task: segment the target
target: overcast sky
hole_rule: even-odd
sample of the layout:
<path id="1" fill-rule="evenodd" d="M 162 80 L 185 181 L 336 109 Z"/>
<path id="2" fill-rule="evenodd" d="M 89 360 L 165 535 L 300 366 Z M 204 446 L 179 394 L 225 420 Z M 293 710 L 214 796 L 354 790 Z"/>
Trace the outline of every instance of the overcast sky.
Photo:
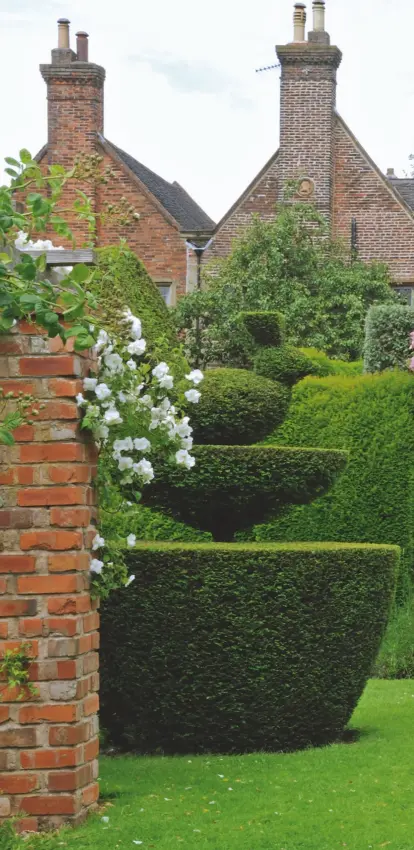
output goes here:
<path id="1" fill-rule="evenodd" d="M 106 66 L 107 74 L 105 101 L 105 136 L 170 181 L 177 179 L 216 221 L 220 218 L 277 148 L 279 115 L 279 70 L 256 74 L 255 69 L 275 62 L 274 44 L 291 41 L 293 0 L 209 0 L 208 4 L 187 0 L 0 0 L 0 64 L 1 94 L 0 161 L 25 146 L 34 153 L 47 141 L 46 118 L 46 88 L 38 70 L 39 63 L 50 62 L 50 50 L 57 45 L 57 17 L 70 18 L 73 48 L 77 29 L 90 33 L 90 60 Z M 327 29 L 345 56 L 338 77 L 338 110 L 381 169 L 393 166 L 401 176 L 409 169 L 408 155 L 414 151 L 414 72 L 412 60 L 412 35 L 414 28 L 414 3 L 408 0 L 338 0 L 327 0 Z M 311 20 L 311 0 L 308 0 L 308 24 Z"/>

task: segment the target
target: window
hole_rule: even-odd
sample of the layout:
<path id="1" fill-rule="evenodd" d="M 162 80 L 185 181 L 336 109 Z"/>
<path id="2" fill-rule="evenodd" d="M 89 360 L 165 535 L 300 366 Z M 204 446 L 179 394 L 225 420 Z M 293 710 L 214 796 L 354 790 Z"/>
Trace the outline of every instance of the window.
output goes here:
<path id="1" fill-rule="evenodd" d="M 400 296 L 401 301 L 405 301 L 409 306 L 414 306 L 414 286 L 399 286 L 394 289 Z"/>
<path id="2" fill-rule="evenodd" d="M 168 306 L 173 306 L 174 300 L 174 288 L 172 282 L 168 281 L 155 281 L 159 291 L 165 302 Z"/>

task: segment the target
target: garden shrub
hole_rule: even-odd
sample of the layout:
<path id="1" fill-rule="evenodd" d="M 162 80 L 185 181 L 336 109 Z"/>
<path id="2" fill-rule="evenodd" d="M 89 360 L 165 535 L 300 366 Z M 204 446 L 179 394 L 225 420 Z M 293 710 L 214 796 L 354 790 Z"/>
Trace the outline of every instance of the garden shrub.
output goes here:
<path id="1" fill-rule="evenodd" d="M 261 750 L 286 750 L 331 742 L 340 736 L 357 703 L 377 653 L 387 620 L 398 561 L 397 547 L 324 544 L 285 545 L 158 544 L 142 544 L 128 555 L 130 570 L 137 576 L 131 587 L 118 593 L 102 605 L 102 699 L 101 720 L 116 745 L 146 753 L 243 752 Z"/>
<path id="2" fill-rule="evenodd" d="M 414 329 L 414 309 L 405 304 L 384 304 L 371 307 L 366 317 L 364 352 L 364 371 L 372 373 L 395 368 L 406 369 L 408 360 L 412 355 L 410 348 L 410 334 Z"/>
<path id="3" fill-rule="evenodd" d="M 132 251 L 121 246 L 98 249 L 96 252 L 97 266 L 91 289 L 97 297 L 99 305 L 109 312 L 116 312 L 125 303 L 135 315 L 139 316 L 142 322 L 143 336 L 151 348 L 156 344 L 166 357 L 172 349 L 179 346 L 173 322 L 166 305 L 157 287 L 150 277 L 143 264 Z"/>
<path id="4" fill-rule="evenodd" d="M 191 405 L 191 423 L 194 430 L 195 442 L 201 444 L 232 444 L 245 445 L 259 441 L 282 422 L 287 412 L 289 400 L 289 395 L 284 387 L 246 370 L 221 368 L 207 371 L 201 387 L 201 399 L 197 405 Z"/>
<path id="5" fill-rule="evenodd" d="M 313 368 L 312 374 L 318 377 L 326 377 L 332 375 L 359 375 L 363 373 L 363 360 L 352 361 L 348 361 L 330 358 L 327 354 L 314 348 L 299 348 L 298 350 L 302 353 L 312 362 Z"/>
<path id="6" fill-rule="evenodd" d="M 239 314 L 238 318 L 240 322 L 246 329 L 253 338 L 256 344 L 260 346 L 270 346 L 279 347 L 283 344 L 285 326 L 284 317 L 280 312 L 264 311 L 244 311 Z"/>
<path id="7" fill-rule="evenodd" d="M 100 532 L 109 539 L 118 535 L 124 538 L 132 533 L 140 540 L 155 541 L 203 541 L 208 542 L 211 538 L 211 534 L 176 521 L 170 517 L 145 507 L 140 504 L 132 504 L 128 510 L 101 513 Z"/>
<path id="8" fill-rule="evenodd" d="M 273 446 L 195 446 L 192 451 L 196 461 L 195 467 L 189 471 L 160 460 L 157 464 L 157 475 L 150 487 L 144 488 L 142 494 L 143 503 L 160 509 L 174 518 L 211 533 L 216 540 L 231 540 L 238 529 L 246 528 L 269 517 L 277 515 L 286 503 L 294 504 L 307 503 L 331 487 L 336 477 L 345 468 L 348 458 L 346 452 Z"/>
<path id="9" fill-rule="evenodd" d="M 291 386 L 299 381 L 308 375 L 315 373 L 315 368 L 311 359 L 298 349 L 288 346 L 283 346 L 279 348 L 268 347 L 260 348 L 254 359 L 254 369 L 257 374 L 266 378 L 283 383 Z"/>
<path id="10" fill-rule="evenodd" d="M 348 466 L 330 492 L 310 505 L 288 508 L 273 522 L 255 527 L 253 534 L 254 539 L 263 541 L 272 540 L 302 541 L 308 540 L 377 542 L 399 544 L 403 551 L 403 581 L 413 568 L 414 552 L 414 431 L 413 426 L 414 404 L 414 380 L 412 374 L 400 372 L 387 372 L 382 374 L 351 377 L 308 378 L 294 387 L 288 417 L 275 434 L 268 438 L 268 443 L 305 446 L 317 444 L 321 447 L 347 449 L 350 453 Z"/>

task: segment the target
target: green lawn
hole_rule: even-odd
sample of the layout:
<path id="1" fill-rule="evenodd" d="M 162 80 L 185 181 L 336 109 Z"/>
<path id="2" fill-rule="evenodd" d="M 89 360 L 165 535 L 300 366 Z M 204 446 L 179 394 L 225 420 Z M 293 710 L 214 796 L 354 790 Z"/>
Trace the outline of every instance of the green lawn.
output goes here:
<path id="1" fill-rule="evenodd" d="M 25 841 L 24 848 L 69 848 L 75 850 L 116 850 L 138 846 L 160 850 L 183 847 L 187 850 L 332 850 L 345 847 L 351 850 L 385 847 L 391 850 L 414 850 L 414 771 L 413 748 L 414 714 L 414 680 L 392 681 L 373 680 L 369 684 L 350 725 L 361 732 L 358 741 L 290 754 L 257 754 L 235 757 L 103 758 L 101 764 L 101 786 L 105 809 L 77 830 L 60 832 L 59 836 Z M 103 815 L 110 818 L 107 824 L 102 819 Z"/>

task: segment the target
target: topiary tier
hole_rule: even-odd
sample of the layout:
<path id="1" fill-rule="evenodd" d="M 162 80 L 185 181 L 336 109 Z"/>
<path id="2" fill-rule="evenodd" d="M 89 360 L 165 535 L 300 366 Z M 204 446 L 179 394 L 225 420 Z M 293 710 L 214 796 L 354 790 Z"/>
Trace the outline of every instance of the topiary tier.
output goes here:
<path id="1" fill-rule="evenodd" d="M 103 722 L 117 742 L 147 752 L 237 751 L 285 749 L 331 742 L 340 735 L 360 697 L 384 633 L 394 590 L 398 548 L 331 544 L 230 544 L 236 531 L 277 516 L 289 504 L 306 504 L 326 491 L 346 464 L 347 453 L 315 448 L 221 444 L 262 439 L 266 423 L 270 434 L 275 416 L 280 423 L 286 412 L 286 389 L 251 373 L 225 369 L 207 374 L 194 418 L 195 432 L 202 441 L 214 438 L 215 445 L 195 446 L 196 466 L 188 472 L 167 463 L 157 466 L 157 479 L 143 490 L 143 503 L 161 508 L 171 516 L 213 534 L 217 544 L 144 544 L 129 556 L 136 583 L 102 607 Z M 282 342 L 281 321 L 277 313 L 265 318 L 260 332 L 260 314 L 250 314 L 247 323 L 256 338 Z"/>

